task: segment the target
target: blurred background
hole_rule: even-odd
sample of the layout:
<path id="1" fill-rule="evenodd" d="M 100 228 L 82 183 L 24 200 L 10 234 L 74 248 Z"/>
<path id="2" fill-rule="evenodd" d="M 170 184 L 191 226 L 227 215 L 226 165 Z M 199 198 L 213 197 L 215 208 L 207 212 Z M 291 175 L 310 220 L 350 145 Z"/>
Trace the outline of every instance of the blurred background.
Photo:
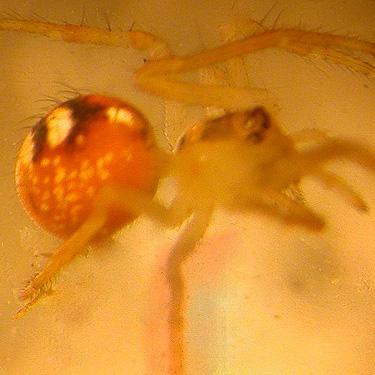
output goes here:
<path id="1" fill-rule="evenodd" d="M 190 106 L 180 107 L 179 123 L 164 125 L 165 107 L 163 102 L 132 87 L 132 73 L 143 65 L 143 56 L 130 49 L 64 43 L 33 35 L 0 32 L 0 128 L 1 151 L 0 310 L 0 375 L 37 374 L 164 374 L 165 363 L 163 334 L 165 289 L 161 267 L 178 231 L 166 230 L 142 217 L 110 240 L 78 259 L 60 274 L 54 295 L 45 299 L 21 320 L 13 322 L 10 317 L 21 307 L 17 298 L 21 285 L 47 261 L 45 255 L 61 243 L 34 224 L 18 203 L 13 176 L 16 157 L 22 139 L 36 120 L 31 118 L 51 106 L 51 98 L 62 99 L 70 95 L 67 91 L 97 92 L 120 97 L 136 105 L 149 118 L 162 145 L 168 147 L 164 134 L 173 143 L 187 124 L 203 115 L 203 109 Z M 324 232 L 318 234 L 297 228 L 289 228 L 253 214 L 233 215 L 219 211 L 194 256 L 190 258 L 185 267 L 189 298 L 187 339 L 189 343 L 187 361 L 188 375 L 241 374 L 264 375 L 274 374 L 295 375 L 369 375 L 375 373 L 375 237 L 375 214 L 358 214 L 338 197 L 308 179 L 302 186 L 305 198 L 309 205 L 326 216 L 328 224 Z M 0 15 L 104 27 L 126 30 L 132 27 L 153 33 L 168 41 L 176 54 L 193 53 L 220 43 L 220 26 L 229 22 L 240 23 L 247 19 L 264 20 L 266 26 L 289 27 L 330 32 L 359 37 L 375 42 L 375 2 L 371 0 L 281 0 L 277 1 L 249 0 L 166 0 L 24 1 L 0 0 Z M 326 131 L 330 135 L 355 140 L 375 150 L 375 82 L 341 68 L 293 55 L 272 49 L 244 59 L 252 86 L 269 89 L 279 99 L 281 124 L 288 133 L 310 127 Z M 371 208 L 375 207 L 374 177 L 351 163 L 340 162 L 331 165 L 361 192 Z"/>

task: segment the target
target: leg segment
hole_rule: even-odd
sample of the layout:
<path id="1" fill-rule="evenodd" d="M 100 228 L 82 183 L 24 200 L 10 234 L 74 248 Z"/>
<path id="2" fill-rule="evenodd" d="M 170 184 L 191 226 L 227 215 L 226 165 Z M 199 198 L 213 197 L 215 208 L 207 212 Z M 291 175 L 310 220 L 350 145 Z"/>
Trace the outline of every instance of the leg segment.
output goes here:
<path id="1" fill-rule="evenodd" d="M 263 183 L 267 186 L 286 186 L 292 181 L 298 181 L 305 176 L 309 175 L 318 179 L 330 188 L 337 192 L 350 204 L 358 210 L 367 211 L 367 205 L 359 195 L 344 181 L 337 176 L 323 169 L 324 164 L 332 160 L 345 158 L 357 163 L 371 172 L 375 175 L 375 155 L 369 150 L 362 146 L 352 142 L 337 140 L 326 138 L 324 143 L 317 146 L 311 149 L 301 151 L 280 160 L 273 165 L 265 175 Z"/>
<path id="2" fill-rule="evenodd" d="M 185 318 L 186 314 L 185 301 L 185 285 L 182 271 L 182 267 L 187 258 L 194 250 L 198 242 L 204 234 L 211 217 L 212 211 L 212 206 L 203 210 L 197 210 L 189 221 L 173 247 L 169 256 L 167 264 L 167 278 L 171 294 L 170 301 L 169 323 L 170 329 L 169 375 L 182 375 L 186 374 L 184 369 L 185 343 Z"/>
<path id="3" fill-rule="evenodd" d="M 162 98 L 207 106 L 215 106 L 236 109 L 244 109 L 260 105 L 272 107 L 276 100 L 265 90 L 202 85 L 180 81 L 167 76 L 205 67 L 234 58 L 269 48 L 281 48 L 293 53 L 303 56 L 315 56 L 346 67 L 352 70 L 373 78 L 375 70 L 373 59 L 375 55 L 375 44 L 354 38 L 315 32 L 311 32 L 293 29 L 284 29 L 266 30 L 246 38 L 225 44 L 216 48 L 183 58 L 169 57 L 170 51 L 167 44 L 151 34 L 139 31 L 132 30 L 125 32 L 92 27 L 72 25 L 63 25 L 29 20 L 7 19 L 0 19 L 0 30 L 9 30 L 34 33 L 69 42 L 132 47 L 138 50 L 145 50 L 156 60 L 148 62 L 135 74 L 135 83 L 144 90 Z"/>
<path id="4" fill-rule="evenodd" d="M 73 260 L 78 254 L 82 253 L 87 246 L 100 231 L 106 222 L 108 209 L 115 206 L 116 208 L 133 212 L 138 215 L 145 214 L 167 226 L 175 226 L 181 223 L 185 218 L 180 216 L 173 210 L 169 210 L 160 204 L 154 201 L 153 197 L 144 193 L 127 189 L 114 185 L 107 185 L 101 192 L 97 198 L 92 213 L 81 227 L 59 248 L 54 252 L 49 262 L 30 280 L 21 294 L 21 299 L 30 301 L 13 317 L 16 319 L 26 312 L 42 297 L 48 292 L 48 286 L 52 279 L 60 270 L 64 266 Z"/>
<path id="5" fill-rule="evenodd" d="M 369 209 L 366 203 L 356 191 L 354 191 L 352 187 L 347 184 L 347 182 L 342 179 L 334 174 L 324 170 L 325 169 L 321 169 L 312 175 L 319 180 L 330 189 L 335 191 L 341 195 L 344 200 L 349 204 L 359 211 L 368 211 Z"/>
<path id="6" fill-rule="evenodd" d="M 300 225 L 312 230 L 321 230 L 324 226 L 324 219 L 307 207 L 284 194 L 268 188 L 264 187 L 257 189 L 246 188 L 237 195 L 236 195 L 233 203 L 230 208 L 240 211 L 246 210 L 247 211 L 258 212 L 265 215 L 290 225 Z"/>
<path id="7" fill-rule="evenodd" d="M 17 319 L 27 312 L 44 296 L 48 293 L 49 285 L 52 279 L 60 270 L 64 266 L 84 250 L 92 238 L 102 227 L 106 221 L 106 216 L 104 215 L 93 213 L 77 232 L 66 242 L 53 253 L 50 261 L 45 265 L 43 269 L 36 274 L 27 284 L 23 291 L 21 292 L 20 297 L 23 300 L 29 300 L 24 307 L 17 312 L 13 317 L 13 321 Z"/>
<path id="8" fill-rule="evenodd" d="M 264 102 L 256 104 L 268 105 L 270 98 L 264 90 L 247 91 L 241 88 L 237 88 L 214 86 L 206 86 L 184 82 L 167 76 L 194 70 L 247 54 L 273 47 L 284 49 L 302 56 L 313 55 L 340 65 L 369 76 L 373 76 L 375 71 L 375 64 L 369 61 L 375 57 L 375 44 L 353 38 L 327 34 L 290 29 L 276 29 L 262 32 L 244 39 L 225 44 L 216 48 L 182 58 L 173 57 L 152 61 L 143 66 L 135 75 L 135 83 L 148 92 L 167 99 L 205 105 L 215 105 L 221 107 L 243 109 L 248 108 L 254 105 L 248 97 L 252 95 L 258 95 L 259 100 Z M 367 55 L 368 59 L 362 58 L 361 54 Z M 358 56 L 353 55 L 358 52 Z"/>
<path id="9" fill-rule="evenodd" d="M 321 165 L 326 163 L 331 160 L 344 158 L 352 161 L 367 169 L 375 174 L 375 154 L 365 147 L 349 141 L 326 138 L 325 143 L 316 147 L 294 153 L 293 155 L 281 159 L 270 168 L 270 180 L 281 181 L 285 178 L 290 181 L 297 181 L 305 175 L 317 173 L 321 167 Z"/>

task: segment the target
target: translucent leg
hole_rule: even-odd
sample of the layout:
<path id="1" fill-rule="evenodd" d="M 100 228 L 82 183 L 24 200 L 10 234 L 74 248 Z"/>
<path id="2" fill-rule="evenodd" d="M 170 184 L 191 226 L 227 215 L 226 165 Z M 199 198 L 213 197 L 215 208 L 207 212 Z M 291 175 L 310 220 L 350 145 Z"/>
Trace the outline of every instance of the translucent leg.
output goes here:
<path id="1" fill-rule="evenodd" d="M 281 48 L 300 55 L 313 55 L 347 67 L 357 72 L 370 76 L 374 76 L 375 66 L 360 55 L 365 54 L 370 60 L 375 54 L 375 44 L 353 38 L 314 32 L 309 32 L 291 29 L 279 29 L 277 30 L 269 30 L 244 39 L 225 44 L 216 48 L 182 58 L 167 58 L 149 62 L 138 71 L 135 76 L 135 83 L 145 90 L 157 96 L 173 100 L 205 105 L 214 105 L 227 108 L 245 109 L 251 107 L 254 103 L 266 105 L 270 100 L 269 93 L 263 90 L 245 90 L 238 87 L 234 88 L 217 86 L 207 86 L 179 81 L 173 78 L 167 78 L 167 76 L 197 69 L 257 51 L 273 47 Z M 358 52 L 358 56 L 353 55 Z"/>
<path id="2" fill-rule="evenodd" d="M 214 106 L 234 110 L 243 110 L 259 106 L 263 106 L 272 112 L 277 100 L 268 90 L 253 88 L 231 87 L 215 85 L 204 85 L 197 83 L 191 83 L 174 80 L 161 76 L 153 76 L 141 77 L 136 74 L 135 83 L 141 88 L 149 93 L 159 97 L 173 101 L 177 101 L 205 106 Z"/>
<path id="3" fill-rule="evenodd" d="M 274 181 L 297 181 L 305 175 L 318 173 L 322 165 L 331 160 L 344 158 L 352 161 L 369 170 L 375 174 L 375 154 L 365 147 L 350 141 L 339 140 L 327 138 L 325 143 L 315 147 L 295 153 L 291 156 L 281 159 L 270 168 L 268 179 L 270 184 Z"/>
<path id="4" fill-rule="evenodd" d="M 303 56 L 315 56 L 346 67 L 356 72 L 372 77 L 375 71 L 373 60 L 375 53 L 375 44 L 354 38 L 328 34 L 291 29 L 266 30 L 246 38 L 228 43 L 216 48 L 183 58 L 167 57 L 170 53 L 168 45 L 153 35 L 148 33 L 132 30 L 125 32 L 92 27 L 72 25 L 61 25 L 53 23 L 14 19 L 0 19 L 0 30 L 10 30 L 22 32 L 36 33 L 68 42 L 122 46 L 127 47 L 131 46 L 138 50 L 146 50 L 151 56 L 158 60 L 148 62 L 135 74 L 135 82 L 138 86 L 155 95 L 166 99 L 209 106 L 215 106 L 234 109 L 244 109 L 260 105 L 270 108 L 274 105 L 275 100 L 267 90 L 257 89 L 246 89 L 239 87 L 206 86 L 195 83 L 189 83 L 174 79 L 167 76 L 197 69 L 272 47 L 281 48 L 293 53 Z"/>
<path id="5" fill-rule="evenodd" d="M 246 66 L 245 57 L 242 55 L 237 57 L 230 59 L 218 65 L 211 65 L 200 69 L 200 79 L 199 83 L 206 86 L 212 86 L 216 89 L 218 87 L 226 87 L 228 92 L 235 96 L 233 101 L 238 99 L 239 93 L 243 89 L 237 90 L 233 88 L 238 87 L 248 90 L 239 100 L 246 109 L 261 105 L 269 107 L 277 104 L 277 99 L 268 90 L 254 89 L 255 85 L 249 74 L 250 67 Z M 228 43 L 263 32 L 265 28 L 255 21 L 246 19 L 248 20 L 233 20 L 227 21 L 220 25 L 221 43 Z M 207 107 L 207 116 L 212 118 L 224 115 L 223 107 L 227 109 L 238 109 L 238 107 L 219 105 L 221 99 L 215 98 L 216 106 Z M 220 94 L 211 94 L 218 96 Z M 225 94 L 224 98 L 229 96 Z"/>
<path id="6" fill-rule="evenodd" d="M 61 268 L 67 264 L 76 256 L 84 250 L 92 238 L 103 226 L 106 220 L 106 216 L 102 213 L 93 213 L 77 232 L 66 242 L 54 252 L 49 262 L 45 265 L 43 269 L 36 274 L 28 283 L 19 297 L 23 300 L 29 300 L 29 302 L 13 316 L 13 320 L 17 319 L 27 312 L 47 293 L 49 284 L 54 276 L 59 272 Z"/>
<path id="7" fill-rule="evenodd" d="M 311 149 L 296 153 L 275 163 L 266 175 L 264 183 L 267 186 L 287 186 L 292 181 L 298 181 L 303 177 L 309 175 L 318 179 L 329 187 L 337 192 L 350 204 L 358 210 L 366 211 L 368 209 L 366 204 L 363 200 L 346 182 L 335 175 L 324 170 L 321 166 L 333 159 L 345 158 L 357 163 L 361 166 L 368 169 L 375 175 L 375 155 L 371 151 L 360 145 L 348 141 L 334 140 L 327 138 L 325 143 Z"/>
<path id="8" fill-rule="evenodd" d="M 314 177 L 318 179 L 329 188 L 335 191 L 341 195 L 349 204 L 359 211 L 368 211 L 369 209 L 366 203 L 357 192 L 342 179 L 334 174 L 333 174 L 322 169 L 313 174 Z"/>
<path id="9" fill-rule="evenodd" d="M 185 331 L 186 308 L 185 303 L 185 284 L 182 270 L 182 266 L 186 259 L 194 250 L 198 242 L 204 234 L 211 217 L 212 212 L 212 208 L 210 207 L 203 210 L 197 210 L 189 221 L 173 247 L 169 256 L 167 264 L 167 279 L 171 293 L 170 302 L 169 322 L 170 330 L 170 358 L 169 375 L 182 375 L 186 374 L 184 366 L 185 343 L 185 339 L 184 335 Z"/>
<path id="10" fill-rule="evenodd" d="M 107 213 L 109 208 L 114 206 L 119 209 L 132 212 L 136 215 L 145 214 L 162 223 L 169 226 L 174 226 L 182 222 L 185 218 L 176 214 L 174 210 L 169 210 L 160 204 L 154 201 L 152 196 L 147 194 L 113 185 L 109 185 L 104 188 L 97 198 L 92 213 L 81 227 L 59 248 L 54 252 L 49 262 L 30 280 L 21 294 L 21 299 L 30 301 L 13 317 L 16 319 L 26 312 L 42 297 L 48 292 L 48 286 L 55 275 L 76 256 L 81 253 L 98 233 L 107 221 Z"/>
<path id="11" fill-rule="evenodd" d="M 146 51 L 153 58 L 159 58 L 169 54 L 169 49 L 168 45 L 152 34 L 145 32 L 135 30 L 123 31 L 119 31 L 102 28 L 79 25 L 74 25 L 60 24 L 30 20 L 12 19 L 0 19 L 0 30 L 22 32 L 43 35 L 55 40 L 61 40 L 69 43 L 92 44 L 112 46 L 119 46 L 127 48 L 130 46 L 138 50 Z"/>
<path id="12" fill-rule="evenodd" d="M 300 153 L 301 160 L 305 159 L 308 164 L 310 161 L 311 168 L 332 159 L 345 158 L 350 160 L 369 170 L 375 174 L 375 154 L 364 146 L 358 144 L 353 142 L 343 140 L 329 139 L 326 143 L 320 146 Z"/>
<path id="13" fill-rule="evenodd" d="M 258 212 L 265 215 L 290 225 L 298 225 L 303 226 L 311 230 L 321 230 L 324 226 L 324 219 L 307 207 L 299 203 L 286 195 L 273 190 L 265 188 L 259 189 L 247 189 L 240 192 L 236 197 L 230 208 L 240 211 L 244 210 L 249 211 Z"/>
<path id="14" fill-rule="evenodd" d="M 170 58 L 162 60 L 150 62 L 137 72 L 139 76 L 153 75 L 174 74 L 193 70 L 220 62 L 226 61 L 232 58 L 255 52 L 261 50 L 274 47 L 290 50 L 294 53 L 304 55 L 310 52 L 324 59 L 326 55 L 320 51 L 346 51 L 350 53 L 358 52 L 366 54 L 370 57 L 375 55 L 375 44 L 373 43 L 353 38 L 323 33 L 313 32 L 291 29 L 277 29 L 275 30 L 269 30 L 243 39 L 228 43 L 210 50 L 205 50 L 197 54 L 181 58 Z M 358 59 L 353 57 L 353 63 L 346 60 L 336 62 L 348 67 L 355 69 L 355 62 Z M 374 73 L 374 66 L 369 64 L 367 74 Z"/>

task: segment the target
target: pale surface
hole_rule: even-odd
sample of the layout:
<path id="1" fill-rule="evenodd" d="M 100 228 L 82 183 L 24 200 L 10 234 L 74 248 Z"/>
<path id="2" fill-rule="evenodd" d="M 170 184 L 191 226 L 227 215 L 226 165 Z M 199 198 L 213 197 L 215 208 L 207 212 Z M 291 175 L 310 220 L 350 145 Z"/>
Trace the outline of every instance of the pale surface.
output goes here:
<path id="1" fill-rule="evenodd" d="M 44 261 L 43 256 L 34 256 L 55 249 L 59 242 L 34 225 L 22 210 L 16 197 L 13 179 L 14 162 L 20 141 L 33 121 L 24 119 L 42 112 L 48 97 L 64 98 L 65 87 L 118 96 L 133 103 L 146 113 L 161 138 L 163 127 L 163 102 L 131 88 L 131 73 L 144 63 L 135 51 L 93 46 L 67 45 L 41 37 L 0 32 L 1 61 L 1 188 L 0 327 L 0 374 L 135 374 L 145 374 L 146 364 L 152 359 L 144 344 L 148 326 L 157 326 L 163 322 L 162 309 L 154 307 L 163 295 L 162 282 L 156 282 L 158 273 L 156 266 L 162 262 L 176 234 L 142 219 L 106 244 L 91 251 L 88 257 L 79 259 L 62 273 L 54 296 L 47 299 L 21 320 L 12 323 L 11 316 L 20 307 L 15 297 L 20 286 Z M 218 215 L 196 255 L 186 267 L 190 296 L 189 375 L 200 374 L 366 375 L 375 373 L 375 259 L 374 244 L 375 216 L 356 213 L 334 195 L 325 191 L 313 182 L 305 182 L 304 187 L 307 202 L 326 215 L 329 223 L 324 233 L 318 235 L 293 228 L 286 228 L 252 215 L 232 216 Z M 315 126 L 336 136 L 362 141 L 375 149 L 374 110 L 375 82 L 324 63 L 306 61 L 283 52 L 270 51 L 248 59 L 253 84 L 268 88 L 279 97 L 281 105 L 280 118 L 287 132 Z M 105 13 L 114 28 L 128 29 L 135 21 L 135 28 L 153 32 L 168 40 L 177 53 L 191 53 L 219 42 L 218 28 L 227 17 L 262 19 L 274 2 L 256 0 L 160 1 L 38 1 L 18 2 L 1 0 L 0 12 L 14 11 L 25 17 L 39 16 L 48 20 L 80 23 L 84 12 L 89 25 L 106 26 Z M 277 2 L 265 24 L 271 25 L 278 16 L 277 26 L 300 27 L 310 30 L 335 31 L 375 41 L 375 1 L 366 0 L 307 1 L 282 0 Z M 361 191 L 371 207 L 375 208 L 374 179 L 359 169 L 343 163 L 337 164 L 344 176 Z M 165 131 L 173 141 L 183 126 L 176 124 L 177 130 L 170 128 Z M 195 109 L 188 118 L 194 119 L 201 114 Z"/>

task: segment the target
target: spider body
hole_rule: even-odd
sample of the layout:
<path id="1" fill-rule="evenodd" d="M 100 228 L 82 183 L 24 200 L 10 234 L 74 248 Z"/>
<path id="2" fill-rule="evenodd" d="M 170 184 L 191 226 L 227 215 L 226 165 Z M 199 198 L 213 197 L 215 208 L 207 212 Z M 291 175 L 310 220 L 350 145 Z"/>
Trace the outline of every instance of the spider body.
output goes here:
<path id="1" fill-rule="evenodd" d="M 355 207 L 363 210 L 367 207 L 359 195 L 336 176 L 324 170 L 324 164 L 332 159 L 345 157 L 353 160 L 375 172 L 375 156 L 357 144 L 338 141 L 320 136 L 316 147 L 300 152 L 292 136 L 284 134 L 271 114 L 261 107 L 227 114 L 215 119 L 203 120 L 191 128 L 181 140 L 178 153 L 168 154 L 157 148 L 147 122 L 133 107 L 117 99 L 95 95 L 78 97 L 60 105 L 40 121 L 26 138 L 20 152 L 16 175 L 19 195 L 26 209 L 37 222 L 47 230 L 62 237 L 69 237 L 66 243 L 56 251 L 51 260 L 29 283 L 22 293 L 22 298 L 30 298 L 32 304 L 44 293 L 50 279 L 89 243 L 111 234 L 143 213 L 169 226 L 178 226 L 192 215 L 197 216 L 201 225 L 192 224 L 188 229 L 195 234 L 189 249 L 193 248 L 203 234 L 213 210 L 218 206 L 237 211 L 257 211 L 287 223 L 300 225 L 318 231 L 324 227 L 324 219 L 304 205 L 285 195 L 283 191 L 298 183 L 305 175 L 311 175 L 334 188 Z M 158 180 L 168 175 L 175 179 L 178 191 L 170 207 L 165 207 L 154 198 Z M 186 241 L 183 234 L 180 241 Z"/>
<path id="2" fill-rule="evenodd" d="M 257 212 L 290 225 L 299 225 L 312 230 L 321 230 L 325 223 L 323 217 L 286 192 L 307 176 L 314 178 L 335 191 L 357 210 L 367 211 L 367 205 L 356 191 L 338 176 L 325 169 L 326 163 L 332 160 L 346 158 L 375 173 L 375 154 L 358 143 L 331 138 L 314 130 L 286 135 L 279 126 L 272 110 L 275 103 L 267 90 L 233 86 L 203 85 L 182 80 L 177 74 L 202 68 L 260 50 L 276 47 L 303 56 L 313 55 L 371 77 L 375 74 L 375 44 L 349 37 L 289 29 L 268 30 L 261 27 L 252 35 L 197 54 L 184 57 L 171 56 L 167 44 L 150 34 L 133 30 L 123 33 L 84 26 L 58 25 L 44 22 L 17 20 L 0 20 L 0 29 L 35 33 L 67 41 L 127 46 L 148 51 L 153 58 L 134 74 L 135 85 L 149 93 L 167 99 L 200 105 L 222 107 L 226 112 L 222 117 L 205 119 L 192 126 L 181 139 L 177 153 L 168 153 L 158 148 L 147 122 L 137 110 L 121 100 L 95 95 L 78 97 L 60 105 L 37 124 L 27 137 L 19 155 L 16 178 L 19 194 L 26 209 L 39 224 L 52 233 L 68 239 L 53 254 L 48 263 L 30 280 L 20 296 L 28 302 L 13 318 L 17 319 L 49 291 L 50 280 L 91 242 L 109 235 L 143 214 L 170 227 L 176 227 L 186 223 L 171 250 L 165 267 L 170 296 L 168 324 L 170 332 L 169 348 L 170 374 L 184 374 L 185 288 L 182 265 L 204 234 L 215 208 L 221 207 L 234 211 Z M 164 205 L 155 195 L 158 183 L 164 176 L 171 176 L 176 181 L 177 191 L 170 205 Z"/>
<path id="3" fill-rule="evenodd" d="M 174 173 L 179 184 L 180 190 L 190 195 L 193 202 L 200 201 L 200 205 L 210 203 L 229 207 L 233 207 L 238 200 L 244 187 L 250 184 L 255 186 L 262 183 L 262 175 L 268 173 L 267 169 L 272 163 L 293 151 L 293 145 L 289 138 L 283 134 L 270 114 L 261 106 L 254 109 L 246 111 L 232 112 L 218 118 L 207 120 L 203 120 L 192 127 L 180 141 L 180 148 L 174 164 Z"/>
<path id="4" fill-rule="evenodd" d="M 91 213 L 95 198 L 105 184 L 112 183 L 151 193 L 155 193 L 157 180 L 157 152 L 152 133 L 146 119 L 134 108 L 121 100 L 98 95 L 78 97 L 59 105 L 38 122 L 26 138 L 19 155 L 16 171 L 16 183 L 20 198 L 25 208 L 38 224 L 51 233 L 63 238 L 69 237 L 78 229 Z M 112 206 L 105 224 L 95 238 L 108 236 L 134 219 L 135 214 Z"/>

